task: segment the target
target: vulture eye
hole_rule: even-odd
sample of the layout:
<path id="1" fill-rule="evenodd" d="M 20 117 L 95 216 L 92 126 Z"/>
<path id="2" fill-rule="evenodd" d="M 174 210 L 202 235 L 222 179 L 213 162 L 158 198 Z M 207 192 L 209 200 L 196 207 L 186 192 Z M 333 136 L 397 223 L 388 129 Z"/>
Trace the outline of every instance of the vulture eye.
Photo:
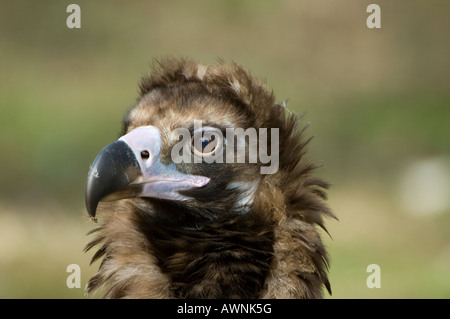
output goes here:
<path id="1" fill-rule="evenodd" d="M 222 136 L 221 131 L 215 128 L 203 128 L 203 130 L 198 132 L 194 132 L 192 136 L 191 144 L 194 155 L 201 157 L 214 155 L 216 151 L 218 151 L 222 146 Z"/>
<path id="2" fill-rule="evenodd" d="M 149 152 L 146 150 L 145 150 L 141 152 L 141 158 L 144 160 L 148 159 L 150 156 Z"/>

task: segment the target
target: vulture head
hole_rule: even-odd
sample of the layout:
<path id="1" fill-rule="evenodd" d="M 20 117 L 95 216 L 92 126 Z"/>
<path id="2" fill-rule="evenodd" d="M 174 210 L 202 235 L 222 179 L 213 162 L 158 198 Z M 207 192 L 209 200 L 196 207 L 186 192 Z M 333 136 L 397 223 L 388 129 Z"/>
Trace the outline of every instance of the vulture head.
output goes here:
<path id="1" fill-rule="evenodd" d="M 331 293 L 327 277 L 328 257 L 316 226 L 324 229 L 323 216 L 334 217 L 325 204 L 327 183 L 312 175 L 317 166 L 305 159 L 306 147 L 310 139 L 303 138 L 304 127 L 298 118 L 287 110 L 284 104 L 276 103 L 272 92 L 259 80 L 238 65 L 222 63 L 206 66 L 191 60 L 171 58 L 156 62 L 152 73 L 141 80 L 139 98 L 124 118 L 120 138 L 100 151 L 91 166 L 86 185 L 86 208 L 92 219 L 99 222 L 99 226 L 91 231 L 97 235 L 86 247 L 86 251 L 98 246 L 91 261 L 102 260 L 97 273 L 90 280 L 86 289 L 89 294 L 103 287 L 106 298 L 321 298 L 323 286 Z"/>

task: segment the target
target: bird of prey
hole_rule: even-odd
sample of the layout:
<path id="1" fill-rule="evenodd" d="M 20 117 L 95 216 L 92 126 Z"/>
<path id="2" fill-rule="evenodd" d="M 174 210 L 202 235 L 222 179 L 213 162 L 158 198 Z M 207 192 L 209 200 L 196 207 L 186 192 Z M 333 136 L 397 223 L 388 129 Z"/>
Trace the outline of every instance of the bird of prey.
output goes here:
<path id="1" fill-rule="evenodd" d="M 192 59 L 166 58 L 154 61 L 152 71 L 141 79 L 138 101 L 125 115 L 119 139 L 101 150 L 91 165 L 88 175 L 85 195 L 88 214 L 99 225 L 89 233 L 97 236 L 86 246 L 85 251 L 98 247 L 91 261 L 101 260 L 98 271 L 88 282 L 87 294 L 104 288 L 104 298 L 322 298 L 324 287 L 331 293 L 328 277 L 328 256 L 319 232 L 319 227 L 325 230 L 323 216 L 335 217 L 325 202 L 329 184 L 312 174 L 318 166 L 306 158 L 306 147 L 311 139 L 304 137 L 306 127 L 300 118 L 288 111 L 284 103 L 278 103 L 265 83 L 237 64 L 220 61 L 211 65 L 203 65 Z"/>

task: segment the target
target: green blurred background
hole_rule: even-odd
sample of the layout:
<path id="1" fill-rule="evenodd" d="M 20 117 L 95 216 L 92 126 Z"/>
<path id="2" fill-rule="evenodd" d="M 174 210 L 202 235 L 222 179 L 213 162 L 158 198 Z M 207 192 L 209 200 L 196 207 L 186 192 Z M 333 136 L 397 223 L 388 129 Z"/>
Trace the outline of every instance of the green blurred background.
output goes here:
<path id="1" fill-rule="evenodd" d="M 138 79 L 148 71 L 151 59 L 168 55 L 194 57 L 205 63 L 213 63 L 219 58 L 236 61 L 267 81 L 279 101 L 289 98 L 288 107 L 298 114 L 306 113 L 306 121 L 311 123 L 307 133 L 316 136 L 310 146 L 310 158 L 326 165 L 317 172 L 334 185 L 329 194 L 329 203 L 340 221 L 327 220 L 328 229 L 333 238 L 323 235 L 331 256 L 330 278 L 333 290 L 332 298 L 450 298 L 450 40 L 449 0 L 408 1 L 364 0 L 240 1 L 10 1 L 0 0 L 0 225 L 0 298 L 84 298 L 84 286 L 99 265 L 88 266 L 91 253 L 85 254 L 81 251 L 90 238 L 85 233 L 93 227 L 84 210 L 84 185 L 89 165 L 101 148 L 116 139 L 123 114 L 136 100 Z M 366 8 L 371 2 L 381 5 L 381 29 L 368 29 Z M 68 29 L 66 7 L 73 2 L 81 6 L 81 29 Z M 81 289 L 66 287 L 68 264 L 78 264 L 81 268 Z M 377 263 L 381 268 L 381 288 L 368 289 L 366 267 Z"/>

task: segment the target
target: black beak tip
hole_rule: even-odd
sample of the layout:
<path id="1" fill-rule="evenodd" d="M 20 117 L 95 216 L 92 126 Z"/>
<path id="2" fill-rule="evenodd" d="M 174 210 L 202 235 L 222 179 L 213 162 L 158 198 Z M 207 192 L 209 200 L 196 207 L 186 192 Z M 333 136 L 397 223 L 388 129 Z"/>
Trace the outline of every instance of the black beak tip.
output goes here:
<path id="1" fill-rule="evenodd" d="M 96 213 L 98 202 L 90 201 L 87 197 L 86 200 L 86 208 L 89 215 L 91 219 L 96 218 Z"/>
<path id="2" fill-rule="evenodd" d="M 88 178 L 86 186 L 85 197 L 85 203 L 87 211 L 91 219 L 96 221 L 96 211 L 100 200 L 99 196 L 98 191 L 95 191 L 99 188 L 95 187 L 94 187 L 96 183 L 95 182 L 95 177 L 93 177 L 91 173 L 90 171 Z"/>
<path id="3" fill-rule="evenodd" d="M 85 202 L 87 211 L 93 221 L 96 221 L 96 213 L 99 202 L 106 196 L 123 189 L 129 185 L 131 181 L 135 179 L 140 173 L 140 169 L 139 164 L 136 159 L 133 152 L 125 142 L 121 141 L 116 141 L 104 148 L 97 156 L 90 168 L 87 179 L 85 193 Z"/>

